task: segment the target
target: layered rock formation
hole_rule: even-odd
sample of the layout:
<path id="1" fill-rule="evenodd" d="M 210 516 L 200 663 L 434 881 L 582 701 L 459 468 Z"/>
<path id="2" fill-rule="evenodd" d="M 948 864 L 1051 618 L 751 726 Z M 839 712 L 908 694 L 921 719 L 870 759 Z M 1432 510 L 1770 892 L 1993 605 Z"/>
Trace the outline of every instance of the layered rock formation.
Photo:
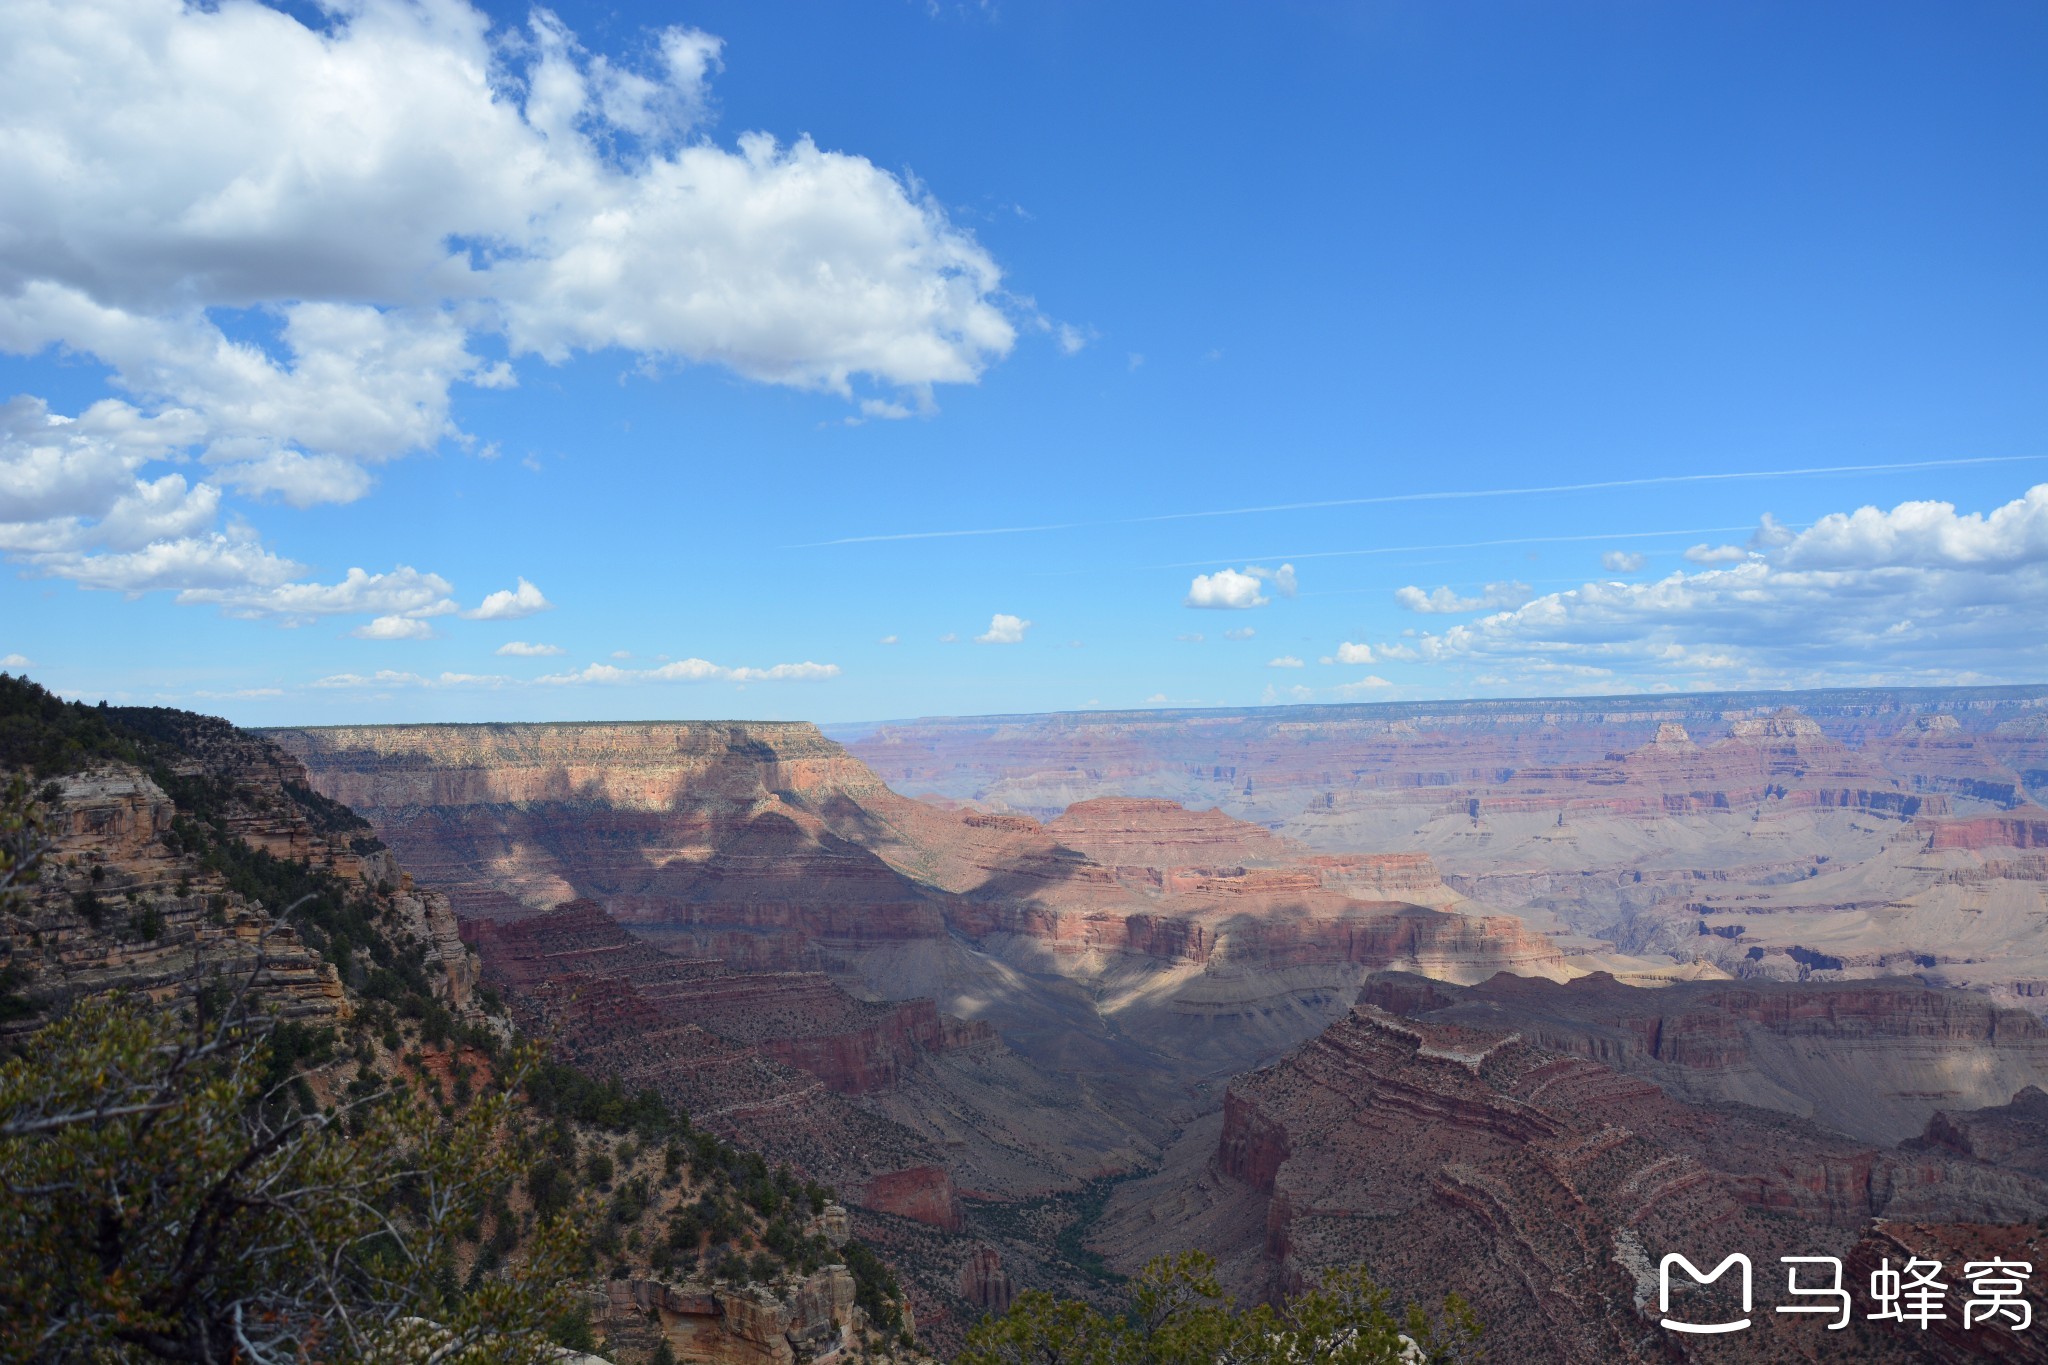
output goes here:
<path id="1" fill-rule="evenodd" d="M 1818 973 L 1866 977 L 1937 970 L 1927 979 L 2003 995 L 2039 1012 L 2048 1009 L 2048 911 L 2037 894 L 2043 822 L 2029 803 L 2048 800 L 2048 689 L 2038 687 L 1714 694 L 1673 697 L 1271 708 L 1250 712 L 1144 712 L 918 721 L 851 734 L 851 749 L 898 789 L 992 810 L 1049 816 L 1073 802 L 1111 794 L 1161 797 L 1243 818 L 1333 855 L 1408 848 L 1428 853 L 1456 892 L 1549 931 L 1564 926 L 1581 938 L 1559 940 L 1577 969 L 1609 969 L 1639 982 L 1684 974 L 1697 958 L 1730 975 L 1802 979 Z M 1664 960 L 1665 972 L 1614 955 Z"/>
<path id="2" fill-rule="evenodd" d="M 1563 985 L 1502 975 L 1469 990 L 1394 973 L 1372 978 L 1359 999 L 1413 1019 L 1511 1033 L 1549 1052 L 1579 1056 L 1653 1082 L 1677 1098 L 1701 1102 L 1733 1102 L 1790 1113 L 1869 1142 L 1895 1143 L 1920 1133 L 1939 1110 L 1999 1105 L 2028 1087 L 2048 1084 L 2048 1028 L 2030 1013 L 1998 1006 L 1981 995 L 1930 989 L 1902 980 L 1844 983 L 1708 982 L 1675 984 L 1660 990 L 1632 989 L 1600 974 Z"/>
<path id="3" fill-rule="evenodd" d="M 739 973 L 822 970 L 865 997 L 931 996 L 941 1011 L 992 1022 L 1034 1059 L 1066 1073 L 1117 1074 L 1142 1086 L 1160 1113 L 1172 1103 L 1160 1077 L 1218 1076 L 1281 1050 L 1332 1019 L 1370 968 L 1392 965 L 1466 981 L 1504 970 L 1570 975 L 1561 950 L 1518 919 L 1477 913 L 1420 855 L 1320 856 L 1247 822 L 1158 801 L 1104 800 L 1078 805 L 1054 821 L 937 808 L 899 796 L 810 726 L 732 724 L 370 727 L 274 732 L 277 740 L 305 756 L 323 793 L 362 809 L 410 863 L 431 868 L 465 914 L 509 920 L 581 895 L 672 954 L 721 961 Z"/>
<path id="4" fill-rule="evenodd" d="M 286 907 L 264 904 L 237 890 L 231 873 L 202 859 L 193 843 L 205 833 L 180 822 L 178 807 L 155 778 L 132 763 L 109 761 L 52 781 L 49 851 L 24 907 L 0 935 L 0 964 L 22 976 L 34 1012 L 0 1025 L 0 1034 L 23 1032 L 67 999 L 119 990 L 144 993 L 160 1001 L 187 999 L 209 982 L 247 980 L 265 1007 L 294 1022 L 325 1023 L 347 1018 L 352 1006 L 336 962 L 277 914 Z M 447 897 L 415 886 L 362 822 L 313 796 L 305 769 L 292 757 L 219 721 L 181 716 L 177 727 L 182 756 L 162 771 L 168 780 L 203 783 L 218 829 L 267 855 L 334 874 L 373 891 L 400 939 L 417 944 L 445 1003 L 458 1014 L 470 1014 L 478 966 L 463 945 Z M 166 713 L 140 712 L 137 717 L 167 725 Z"/>
<path id="5" fill-rule="evenodd" d="M 1234 1082 L 1219 1120 L 1192 1129 L 1156 1174 L 1119 1189 L 1097 1243 L 1128 1268 L 1158 1245 L 1201 1245 L 1218 1253 L 1231 1286 L 1251 1295 L 1294 1289 L 1323 1267 L 1363 1261 L 1397 1296 L 1430 1302 L 1449 1288 L 1469 1297 L 1487 1323 L 1489 1351 L 1515 1361 L 1657 1360 L 1694 1352 L 1655 1325 L 1655 1265 L 1670 1251 L 1709 1267 L 1736 1250 L 1768 1269 L 1783 1255 L 1847 1255 L 1874 1217 L 2009 1224 L 2048 1212 L 2048 1184 L 2027 1173 L 1941 1155 L 1864 1144 L 1798 1119 L 1740 1106 L 1685 1104 L 1651 1083 L 1588 1059 L 1539 1048 L 1515 1032 L 1398 1016 L 1368 1003 L 1280 1062 Z M 1802 1322 L 1762 1312 L 1751 1335 L 1706 1358 L 1912 1359 L 1918 1345 L 1862 1327 L 1838 1340 Z"/>
<path id="6" fill-rule="evenodd" d="M 649 1351 L 665 1341 L 678 1360 L 723 1365 L 808 1365 L 850 1358 L 870 1326 L 855 1302 L 855 1280 L 845 1267 L 836 1265 L 779 1283 L 736 1287 L 706 1283 L 676 1284 L 640 1277 L 610 1280 L 602 1297 L 592 1304 L 594 1319 L 611 1344 Z"/>

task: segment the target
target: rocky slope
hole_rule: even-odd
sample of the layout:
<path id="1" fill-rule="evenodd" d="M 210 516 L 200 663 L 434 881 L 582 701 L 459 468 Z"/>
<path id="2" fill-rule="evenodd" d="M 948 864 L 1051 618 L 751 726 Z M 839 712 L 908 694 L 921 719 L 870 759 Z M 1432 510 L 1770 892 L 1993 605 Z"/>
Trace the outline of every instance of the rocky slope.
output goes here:
<path id="1" fill-rule="evenodd" d="M 1562 951 L 1519 919 L 1484 913 L 1447 887 L 1424 856 L 1320 856 L 1244 821 L 1155 801 L 1090 801 L 1043 825 L 1029 817 L 948 810 L 903 798 L 810 726 L 734 724 L 371 727 L 273 732 L 277 741 L 303 756 L 322 792 L 362 810 L 408 862 L 430 868 L 465 916 L 511 919 L 582 896 L 668 952 L 724 962 L 737 973 L 821 970 L 865 998 L 930 997 L 941 1012 L 990 1022 L 1034 1062 L 1074 1078 L 1107 1076 L 1145 1092 L 1147 1112 L 1171 1109 L 1174 1080 L 1216 1078 L 1284 1049 L 1332 1018 L 1369 969 L 1392 964 L 1466 981 L 1503 969 L 1569 976 Z"/>
<path id="2" fill-rule="evenodd" d="M 2035 1175 L 1925 1150 L 1903 1151 L 1859 1142 L 1792 1117 L 1741 1106 L 1682 1103 L 1655 1085 L 1592 1060 L 1537 1047 L 1516 1032 L 1399 1016 L 1368 1003 L 1281 1061 L 1232 1083 L 1220 1118 L 1190 1130 L 1157 1173 L 1119 1188 L 1096 1243 L 1127 1268 L 1157 1245 L 1201 1245 L 1216 1252 L 1239 1293 L 1290 1290 L 1324 1266 L 1364 1261 L 1400 1297 L 1429 1300 L 1452 1288 L 1470 1298 L 1487 1324 L 1489 1351 L 1517 1362 L 1706 1359 L 1915 1359 L 1920 1345 L 1860 1324 L 1839 1338 L 1767 1312 L 1744 1339 L 1710 1344 L 1681 1341 L 1655 1324 L 1655 1265 L 1670 1251 L 1710 1266 L 1734 1250 L 1771 1269 L 1782 1255 L 1849 1255 L 1878 1217 L 2010 1225 L 2048 1213 L 2048 1185 Z"/>
<path id="3" fill-rule="evenodd" d="M 994 811 L 1049 816 L 1074 802 L 1109 795 L 1162 797 L 1248 820 L 1332 855 L 1415 849 L 1432 857 L 1450 889 L 1548 931 L 1563 927 L 1583 938 L 1559 940 L 1577 968 L 1642 972 L 1612 951 L 1681 965 L 1703 958 L 1728 975 L 1800 978 L 1829 973 L 1865 977 L 1931 971 L 1929 981 L 1994 992 L 2040 1012 L 2048 1008 L 2048 909 L 2040 895 L 2038 802 L 2048 798 L 2048 689 L 2038 687 L 1719 694 L 1673 697 L 1271 708 L 1248 712 L 1099 713 L 904 722 L 848 734 L 850 749 L 897 789 Z"/>
<path id="4" fill-rule="evenodd" d="M 1631 989 L 1602 974 L 1561 984 L 1503 976 L 1468 989 L 1399 974 L 1382 974 L 1369 981 L 1359 1000 L 1411 1018 L 1514 1034 L 1547 1051 L 1586 1058 L 1653 1082 L 1680 1100 L 1738 1103 L 1793 1114 L 1867 1142 L 1895 1143 L 1921 1133 L 1940 1110 L 1977 1110 L 2048 1082 L 2048 1029 L 2032 1014 L 1998 1006 L 1979 994 L 1925 988 L 1906 980 L 1819 983 L 1743 982 L 1681 983 L 1659 990 Z"/>
<path id="5" fill-rule="evenodd" d="M 494 1002 L 445 895 L 418 887 L 359 817 L 313 793 L 296 758 L 221 721 L 168 710 L 70 707 L 24 681 L 0 675 L 0 788 L 20 773 L 46 816 L 39 874 L 0 916 L 0 1053 L 19 1047 L 39 1024 L 79 999 L 122 993 L 177 1012 L 246 982 L 252 1007 L 282 1017 L 273 1045 L 296 1070 L 286 1103 L 326 1106 L 386 1086 L 416 1086 L 444 1108 L 459 1109 L 502 1061 L 512 1025 L 486 1008 Z M 532 1143 L 548 1153 L 531 1179 L 494 1197 L 458 1252 L 456 1275 L 483 1275 L 529 1231 L 544 1183 L 565 1204 L 579 1191 L 592 1199 L 591 1243 L 600 1256 L 586 1296 L 604 1355 L 620 1365 L 642 1365 L 662 1343 L 700 1365 L 795 1365 L 799 1360 L 924 1360 L 897 1338 L 897 1302 L 849 1271 L 851 1218 L 826 1192 L 771 1169 L 758 1155 L 665 1120 L 649 1138 L 660 1112 L 556 1066 L 516 1113 L 506 1140 Z"/>

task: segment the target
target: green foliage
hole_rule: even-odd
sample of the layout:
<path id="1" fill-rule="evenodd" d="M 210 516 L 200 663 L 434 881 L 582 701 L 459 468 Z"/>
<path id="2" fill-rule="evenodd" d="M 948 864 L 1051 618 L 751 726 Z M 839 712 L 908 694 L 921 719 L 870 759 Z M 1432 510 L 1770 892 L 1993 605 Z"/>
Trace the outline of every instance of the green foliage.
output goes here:
<path id="1" fill-rule="evenodd" d="M 568 1065 L 544 1060 L 537 1064 L 527 1082 L 527 1094 L 534 1109 L 543 1116 L 562 1118 L 614 1131 L 634 1131 L 653 1140 L 668 1136 L 689 1137 L 692 1131 L 686 1115 L 672 1108 L 651 1088 L 628 1095 L 613 1078 L 595 1079 Z"/>
<path id="2" fill-rule="evenodd" d="M 466 1365 L 543 1359 L 543 1326 L 564 1304 L 560 1285 L 581 1251 L 566 1218 L 543 1224 L 516 1265 L 459 1293 L 452 1270 L 457 1236 L 494 1189 L 518 1175 L 512 1145 L 499 1138 L 513 1100 L 501 1093 L 452 1122 L 398 1096 L 379 1100 L 374 1121 L 349 1125 L 304 1103 L 285 1117 L 265 1079 L 276 1072 L 263 1021 L 231 1016 L 206 1033 L 162 1010 L 99 999 L 42 1028 L 0 1076 L 0 1360 L 127 1359 L 372 1362 L 449 1361 Z"/>
<path id="3" fill-rule="evenodd" d="M 1458 1296 L 1449 1294 L 1434 1317 L 1412 1304 L 1397 1315 L 1386 1292 L 1375 1285 L 1362 1267 L 1329 1271 L 1317 1285 L 1277 1306 L 1264 1304 L 1240 1311 L 1220 1289 L 1213 1259 L 1192 1252 L 1153 1260 L 1133 1282 L 1128 1314 L 1112 1319 L 1087 1304 L 1034 1291 L 1021 1295 L 1008 1313 L 975 1324 L 955 1365 L 1307 1365 L 1416 1365 L 1420 1362 L 1460 1362 L 1481 1359 L 1478 1320 Z"/>
<path id="4" fill-rule="evenodd" d="M 845 1263 L 855 1280 L 857 1305 L 865 1311 L 870 1321 L 889 1333 L 901 1326 L 901 1291 L 894 1275 L 883 1261 L 861 1241 L 851 1239 L 842 1249 Z"/>
<path id="5" fill-rule="evenodd" d="M 137 763 L 148 761 L 135 737 L 113 723 L 106 708 L 67 703 L 26 678 L 0 673 L 0 767 L 29 771 L 45 779 L 76 771 L 96 761 L 116 760 Z"/>

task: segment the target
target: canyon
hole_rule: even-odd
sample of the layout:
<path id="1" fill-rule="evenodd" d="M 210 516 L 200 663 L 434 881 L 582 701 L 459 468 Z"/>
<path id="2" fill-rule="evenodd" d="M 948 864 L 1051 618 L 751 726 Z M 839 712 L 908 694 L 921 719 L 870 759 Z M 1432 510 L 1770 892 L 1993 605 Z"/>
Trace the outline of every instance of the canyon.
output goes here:
<path id="1" fill-rule="evenodd" d="M 1665 1359 L 1672 1347 L 1643 1311 L 1639 1268 L 1698 1228 L 1753 1253 L 1864 1255 L 1882 1226 L 1958 1247 L 2048 1212 L 2029 1152 L 2048 1075 L 2048 811 L 2048 689 L 1952 689 L 985 718 L 822 730 L 799 722 L 686 722 L 360 726 L 267 731 L 321 795 L 361 813 L 423 888 L 445 898 L 483 972 L 523 1024 L 590 1068 L 660 1092 L 708 1127 L 838 1187 L 857 1233 L 903 1271 L 919 1319 L 940 1343 L 1026 1288 L 1099 1296 L 1087 1247 L 1127 1274 L 1156 1252 L 1197 1245 L 1217 1252 L 1237 1293 L 1289 1293 L 1323 1266 L 1361 1259 L 1404 1297 L 1461 1289 L 1529 1360 Z M 1842 1342 L 1776 1326 L 1752 1348 L 1833 1359 Z M 1867 1358 L 1919 1358 L 1893 1340 L 1858 1331 Z"/>
<path id="2" fill-rule="evenodd" d="M 1988 993 L 2039 1013 L 2048 1009 L 2048 879 L 2042 841 L 2048 796 L 2048 688 L 1870 689 L 1866 690 L 1266 708 L 1235 712 L 1108 712 L 913 721 L 833 731 L 887 783 L 911 796 L 1042 817 L 1099 795 L 1153 796 L 1238 817 L 1330 857 L 1401 850 L 1429 855 L 1450 889 L 1551 935 L 1568 954 L 1627 979 L 1637 964 L 1600 955 L 1707 962 L 1731 976 L 1800 980 L 1903 975 Z"/>

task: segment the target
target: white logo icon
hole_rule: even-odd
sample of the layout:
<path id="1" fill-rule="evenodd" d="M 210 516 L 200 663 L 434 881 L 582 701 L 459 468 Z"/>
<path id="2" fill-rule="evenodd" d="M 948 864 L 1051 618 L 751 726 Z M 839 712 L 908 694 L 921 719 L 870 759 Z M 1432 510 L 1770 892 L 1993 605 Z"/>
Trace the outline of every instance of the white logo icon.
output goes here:
<path id="1" fill-rule="evenodd" d="M 1671 1271 L 1674 1264 L 1682 1268 L 1696 1285 L 1714 1283 L 1732 1266 L 1739 1265 L 1741 1273 L 1741 1310 L 1746 1316 L 1752 1305 L 1752 1267 L 1748 1257 L 1740 1253 L 1730 1254 L 1709 1273 L 1703 1273 L 1683 1255 L 1671 1253 L 1663 1257 L 1659 1270 L 1659 1312 L 1668 1315 L 1670 1311 Z M 1676 1321 L 1665 1315 L 1661 1320 L 1663 1327 L 1674 1331 L 1699 1334 L 1717 1334 L 1745 1330 L 1751 1325 L 1747 1316 L 1735 1321 L 1716 1324 L 1695 1324 Z"/>

